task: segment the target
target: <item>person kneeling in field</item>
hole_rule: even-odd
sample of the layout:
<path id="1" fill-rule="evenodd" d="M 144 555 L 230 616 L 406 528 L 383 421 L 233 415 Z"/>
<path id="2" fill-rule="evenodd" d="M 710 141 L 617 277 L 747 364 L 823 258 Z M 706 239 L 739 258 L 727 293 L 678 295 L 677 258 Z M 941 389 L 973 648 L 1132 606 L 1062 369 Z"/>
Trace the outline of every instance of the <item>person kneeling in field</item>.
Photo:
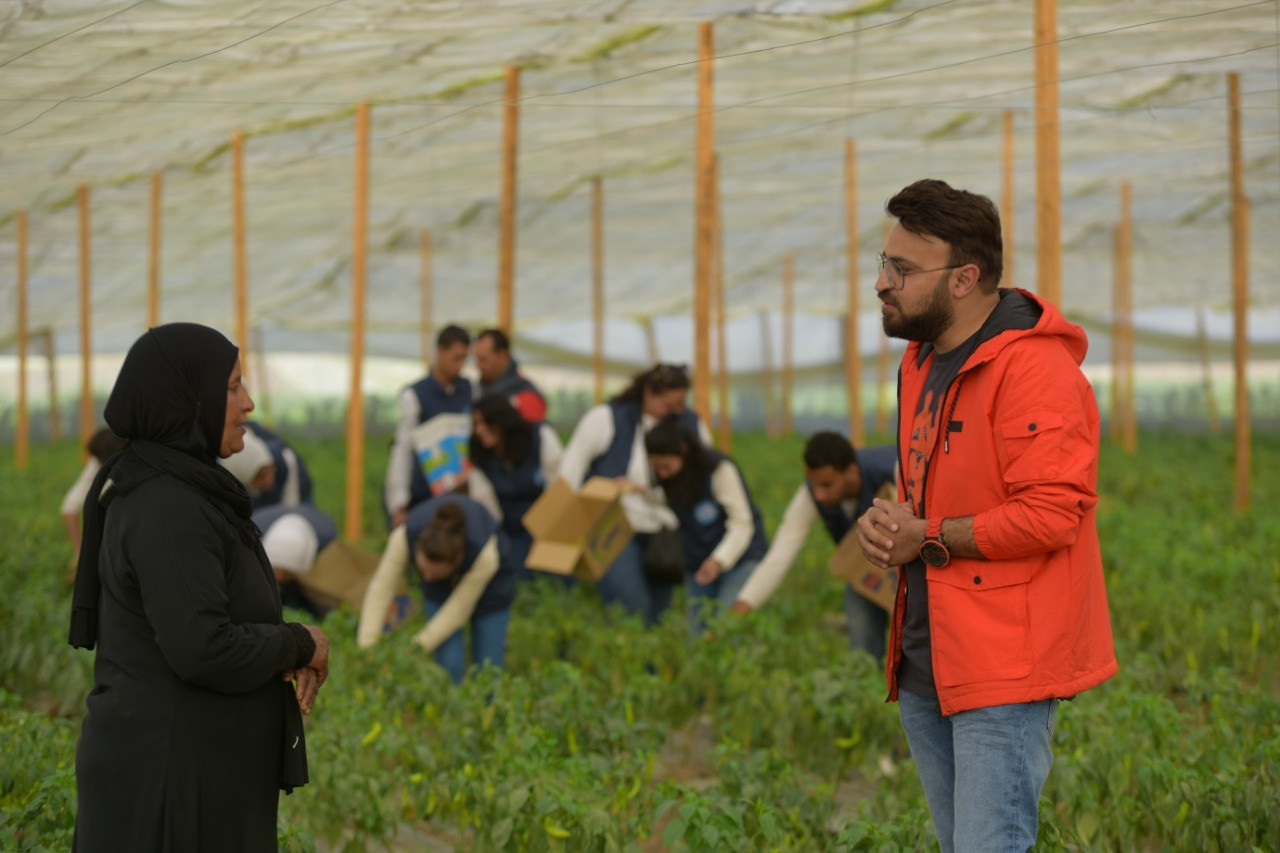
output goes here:
<path id="1" fill-rule="evenodd" d="M 87 442 L 86 449 L 90 455 L 77 480 L 66 493 L 60 510 L 68 536 L 74 548 L 74 560 L 78 560 L 82 540 L 80 522 L 81 513 L 92 483 L 101 467 L 113 456 L 125 447 L 126 441 L 112 433 L 110 429 L 104 427 L 98 429 Z M 73 569 L 71 578 L 75 578 Z"/>
<path id="2" fill-rule="evenodd" d="M 413 637 L 413 641 L 430 653 L 457 683 L 465 675 L 463 626 L 471 625 L 472 664 L 502 667 L 511 608 L 516 589 L 516 568 L 500 558 L 498 543 L 498 522 L 481 504 L 463 495 L 450 492 L 411 507 L 403 524 L 393 529 L 362 606 L 357 635 L 358 645 L 367 648 L 379 640 L 396 585 L 411 557 L 420 575 L 420 586 L 429 623 Z"/>
<path id="3" fill-rule="evenodd" d="M 819 432 L 811 436 L 804 449 L 805 483 L 798 488 L 786 510 L 772 545 L 733 606 L 735 613 L 747 613 L 762 606 L 774 592 L 790 569 L 803 545 L 813 524 L 820 519 L 837 545 L 853 530 L 857 518 L 871 508 L 874 499 L 887 484 L 892 491 L 895 484 L 896 448 L 890 445 L 866 447 L 856 452 L 848 439 L 836 432 Z M 888 613 L 846 584 L 845 597 L 846 626 L 851 646 L 865 651 L 879 661 L 884 661 Z"/>
<path id="4" fill-rule="evenodd" d="M 645 445 L 652 468 L 679 523 L 679 532 L 685 556 L 685 583 L 688 594 L 690 626 L 696 634 L 706 628 L 704 607 L 712 603 L 717 611 L 728 609 L 768 548 L 760 511 L 753 501 L 735 462 L 730 457 L 706 447 L 674 414 L 661 420 L 645 437 Z"/>
<path id="5" fill-rule="evenodd" d="M 313 485 L 309 470 L 301 456 L 281 438 L 266 427 L 252 421 L 247 423 L 243 449 L 220 463 L 243 483 L 250 495 L 255 510 L 279 505 L 292 506 L 313 503 Z"/>
<path id="6" fill-rule="evenodd" d="M 280 590 L 282 606 L 303 610 L 318 618 L 322 618 L 329 609 L 308 595 L 299 579 L 312 572 L 318 554 L 338 537 L 336 525 L 329 515 L 311 505 L 302 504 L 295 507 L 277 506 L 254 510 L 252 520 L 262 532 L 262 546 L 273 569 Z"/>

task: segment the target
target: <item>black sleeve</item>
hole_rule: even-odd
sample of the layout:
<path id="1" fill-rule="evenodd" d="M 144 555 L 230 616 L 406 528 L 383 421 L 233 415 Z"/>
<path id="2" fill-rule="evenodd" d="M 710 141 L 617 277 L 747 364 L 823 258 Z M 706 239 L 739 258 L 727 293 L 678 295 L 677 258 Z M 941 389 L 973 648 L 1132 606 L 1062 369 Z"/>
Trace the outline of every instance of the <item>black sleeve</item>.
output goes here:
<path id="1" fill-rule="evenodd" d="M 209 689 L 230 693 L 254 691 L 287 669 L 294 668 L 302 650 L 294 629 L 273 619 L 274 599 L 269 590 L 261 604 L 259 622 L 234 621 L 230 615 L 226 563 L 234 558 L 224 533 L 226 524 L 202 498 L 186 489 L 165 489 L 141 507 L 140 521 L 130 526 L 124 551 L 136 579 L 144 613 L 164 659 L 180 678 Z"/>

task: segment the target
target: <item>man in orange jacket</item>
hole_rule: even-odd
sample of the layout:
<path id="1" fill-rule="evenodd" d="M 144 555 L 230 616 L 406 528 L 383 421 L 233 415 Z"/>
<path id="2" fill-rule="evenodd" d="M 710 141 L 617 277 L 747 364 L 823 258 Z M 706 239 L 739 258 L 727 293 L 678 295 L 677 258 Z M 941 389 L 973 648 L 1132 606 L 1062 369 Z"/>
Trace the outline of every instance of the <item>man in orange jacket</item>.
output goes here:
<path id="1" fill-rule="evenodd" d="M 1083 330 L 1065 320 L 1055 306 L 1023 290 L 997 288 L 1003 267 L 1000 217 L 992 201 L 932 179 L 908 185 L 886 204 L 897 221 L 881 254 L 877 289 L 885 333 L 910 341 L 899 369 L 899 504 L 879 499 L 857 522 L 858 541 L 869 559 L 883 566 L 902 566 L 885 667 L 891 700 L 895 698 L 943 851 L 1025 851 L 1037 841 L 1037 802 L 1052 762 L 1051 739 L 1057 703 L 1104 681 L 1117 671 L 1095 519 L 1100 424 L 1093 392 L 1079 367 L 1088 346 Z"/>

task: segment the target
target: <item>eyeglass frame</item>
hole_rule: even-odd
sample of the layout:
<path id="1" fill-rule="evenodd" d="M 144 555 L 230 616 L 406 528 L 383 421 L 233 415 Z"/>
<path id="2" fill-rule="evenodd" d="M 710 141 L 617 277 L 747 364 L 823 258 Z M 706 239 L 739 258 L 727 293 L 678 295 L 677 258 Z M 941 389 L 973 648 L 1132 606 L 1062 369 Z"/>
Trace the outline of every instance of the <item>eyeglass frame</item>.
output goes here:
<path id="1" fill-rule="evenodd" d="M 883 274 L 888 266 L 899 275 L 899 279 L 896 284 L 892 273 L 886 274 L 886 278 L 890 285 L 892 290 L 899 291 L 905 287 L 906 277 L 913 274 L 917 274 L 957 269 L 969 264 L 955 264 L 933 269 L 919 270 L 904 270 L 896 260 L 888 257 L 882 251 L 876 254 L 879 272 Z"/>

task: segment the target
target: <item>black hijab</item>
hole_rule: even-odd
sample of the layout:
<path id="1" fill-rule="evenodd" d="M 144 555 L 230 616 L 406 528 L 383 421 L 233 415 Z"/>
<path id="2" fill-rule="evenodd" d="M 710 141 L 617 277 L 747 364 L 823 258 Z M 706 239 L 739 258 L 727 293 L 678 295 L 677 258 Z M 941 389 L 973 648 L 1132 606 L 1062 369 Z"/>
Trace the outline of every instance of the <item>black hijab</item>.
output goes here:
<path id="1" fill-rule="evenodd" d="M 92 649 L 97 640 L 97 613 L 100 591 L 98 560 L 107 505 L 115 495 L 125 494 L 155 476 L 170 474 L 198 491 L 215 506 L 255 551 L 261 552 L 258 530 L 251 520 L 251 500 L 235 476 L 216 463 L 226 422 L 227 383 L 238 358 L 238 348 L 217 330 L 193 323 L 172 323 L 153 328 L 136 341 L 127 354 L 105 408 L 104 417 L 112 432 L 128 441 L 126 448 L 102 465 L 84 504 L 84 534 L 72 603 L 70 641 L 73 646 Z"/>

